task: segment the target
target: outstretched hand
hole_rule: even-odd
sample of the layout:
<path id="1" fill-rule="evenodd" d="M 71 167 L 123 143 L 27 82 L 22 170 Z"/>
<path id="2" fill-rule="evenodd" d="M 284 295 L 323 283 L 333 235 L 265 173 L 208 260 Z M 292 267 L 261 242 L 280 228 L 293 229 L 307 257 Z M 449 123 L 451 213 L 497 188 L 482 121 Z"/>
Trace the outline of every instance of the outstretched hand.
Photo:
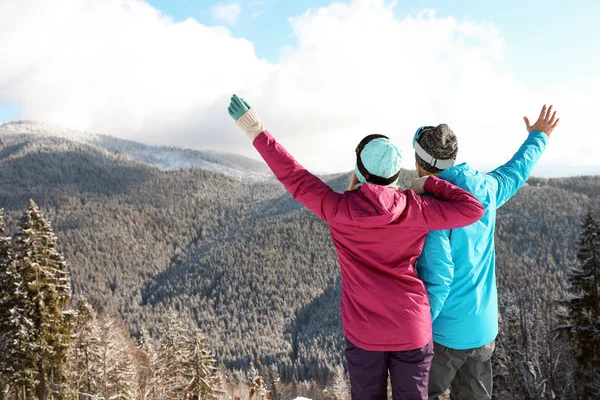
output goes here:
<path id="1" fill-rule="evenodd" d="M 528 132 L 531 132 L 536 130 L 544 132 L 549 138 L 552 132 L 557 125 L 561 118 L 556 118 L 556 111 L 552 112 L 553 106 L 551 105 L 548 109 L 545 104 L 542 109 L 539 117 L 537 121 L 531 126 L 528 117 L 523 117 L 527 128 Z"/>
<path id="2" fill-rule="evenodd" d="M 264 125 L 258 116 L 255 109 L 250 106 L 244 99 L 240 99 L 235 93 L 231 98 L 229 107 L 228 108 L 229 115 L 236 121 L 236 125 L 241 128 L 250 139 L 254 140 L 258 135 L 266 130 Z"/>
<path id="3" fill-rule="evenodd" d="M 243 115 L 252 107 L 242 98 L 241 100 L 235 93 L 231 98 L 230 105 L 228 109 L 229 115 L 236 121 Z"/>

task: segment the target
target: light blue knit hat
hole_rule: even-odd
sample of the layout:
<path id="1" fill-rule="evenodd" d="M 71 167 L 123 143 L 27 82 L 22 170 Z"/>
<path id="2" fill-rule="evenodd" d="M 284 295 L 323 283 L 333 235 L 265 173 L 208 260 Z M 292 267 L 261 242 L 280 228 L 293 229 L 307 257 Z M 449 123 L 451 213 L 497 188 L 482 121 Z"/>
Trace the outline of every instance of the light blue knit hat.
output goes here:
<path id="1" fill-rule="evenodd" d="M 391 178 L 399 172 L 402 158 L 400 149 L 387 138 L 380 137 L 369 141 L 362 149 L 358 155 L 368 173 L 383 178 Z M 355 168 L 355 172 L 359 181 L 363 183 L 367 182 L 366 178 L 360 171 L 358 165 Z"/>

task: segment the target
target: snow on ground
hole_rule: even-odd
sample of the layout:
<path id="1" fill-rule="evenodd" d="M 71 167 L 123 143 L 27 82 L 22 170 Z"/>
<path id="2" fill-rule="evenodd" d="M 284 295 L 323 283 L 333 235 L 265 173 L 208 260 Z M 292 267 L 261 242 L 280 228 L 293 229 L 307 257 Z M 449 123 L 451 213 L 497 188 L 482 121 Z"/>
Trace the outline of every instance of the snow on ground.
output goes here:
<path id="1" fill-rule="evenodd" d="M 143 163 L 155 166 L 163 170 L 174 170 L 194 167 L 224 174 L 238 180 L 258 182 L 269 180 L 273 177 L 269 174 L 248 170 L 243 167 L 231 166 L 231 162 L 219 163 L 218 156 L 213 156 L 211 161 L 204 159 L 201 152 L 189 149 L 161 146 L 152 146 L 108 136 L 76 131 L 58 126 L 27 121 L 20 121 L 0 125 L 0 135 L 15 135 L 53 137 L 59 138 L 96 147 L 114 154 L 121 154 Z"/>
<path id="2" fill-rule="evenodd" d="M 50 124 L 43 124 L 30 121 L 20 121 L 16 122 L 12 122 L 0 125 L 0 134 L 23 134 L 28 135 L 33 134 L 48 137 L 56 137 L 70 140 L 76 142 L 89 144 L 95 140 L 99 135 L 82 132 Z"/>

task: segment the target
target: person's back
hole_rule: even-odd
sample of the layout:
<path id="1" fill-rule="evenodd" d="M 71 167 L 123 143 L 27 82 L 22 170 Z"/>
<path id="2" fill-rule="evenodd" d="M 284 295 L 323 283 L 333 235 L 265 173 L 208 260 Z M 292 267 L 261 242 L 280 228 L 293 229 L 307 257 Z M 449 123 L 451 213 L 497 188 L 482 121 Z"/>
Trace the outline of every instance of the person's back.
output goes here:
<path id="1" fill-rule="evenodd" d="M 541 117 L 532 128 L 526 119 L 529 136 L 515 155 L 508 163 L 487 174 L 477 171 L 465 163 L 436 172 L 439 178 L 446 180 L 470 192 L 485 206 L 485 213 L 480 220 L 466 227 L 448 230 L 430 232 L 427 236 L 423 252 L 417 263 L 417 270 L 426 285 L 430 300 L 435 354 L 430 377 L 429 394 L 431 399 L 436 399 L 450 387 L 453 398 L 491 398 L 492 385 L 491 358 L 498 329 L 498 305 L 496 284 L 494 235 L 497 209 L 512 197 L 525 183 L 536 163 L 545 149 L 549 135 L 558 121 L 544 108 Z M 431 138 L 425 145 L 430 153 L 436 153 L 436 138 Z M 429 164 L 418 158 L 419 166 L 431 169 Z M 445 146 L 449 140 L 437 142 L 438 149 Z M 453 134 L 446 134 L 455 141 Z"/>
<path id="2" fill-rule="evenodd" d="M 440 173 L 438 176 L 470 192 L 484 205 L 485 211 L 483 217 L 475 223 L 466 227 L 439 232 L 432 232 L 417 265 L 420 277 L 427 283 L 437 280 L 434 276 L 441 260 L 451 260 L 453 272 L 447 275 L 451 280 L 447 289 L 448 293 L 445 299 L 436 296 L 431 299 L 431 306 L 434 342 L 455 349 L 473 349 L 490 343 L 498 334 L 497 315 L 498 308 L 496 289 L 494 237 L 496 221 L 496 211 L 499 206 L 497 199 L 497 185 L 495 179 L 489 175 L 475 170 L 469 164 L 463 163 Z M 437 241 L 449 244 L 450 257 L 439 257 L 439 248 Z M 427 268 L 428 264 L 434 267 Z"/>
<path id="3" fill-rule="evenodd" d="M 429 304 L 426 290 L 422 281 L 417 275 L 414 265 L 422 250 L 426 234 L 435 226 L 446 225 L 450 222 L 433 213 L 429 219 L 423 217 L 422 209 L 424 205 L 422 199 L 411 190 L 401 191 L 394 188 L 364 183 L 354 191 L 347 191 L 331 204 L 331 212 L 328 206 L 323 209 L 338 256 L 342 275 L 342 312 L 344 333 L 353 343 L 367 350 L 408 350 L 423 347 L 431 340 Z M 360 319 L 350 316 L 361 315 Z"/>

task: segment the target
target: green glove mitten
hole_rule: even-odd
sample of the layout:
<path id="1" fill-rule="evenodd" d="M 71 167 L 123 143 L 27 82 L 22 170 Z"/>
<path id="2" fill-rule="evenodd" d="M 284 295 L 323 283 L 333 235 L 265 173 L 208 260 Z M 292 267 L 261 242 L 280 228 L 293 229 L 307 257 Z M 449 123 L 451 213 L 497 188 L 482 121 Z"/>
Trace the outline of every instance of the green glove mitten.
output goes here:
<path id="1" fill-rule="evenodd" d="M 253 109 L 244 99 L 240 99 L 235 93 L 231 98 L 231 101 L 228 110 L 230 116 L 235 120 L 237 125 L 242 129 L 251 140 L 253 140 L 261 133 L 266 130 L 265 129 L 264 125 Z"/>
<path id="2" fill-rule="evenodd" d="M 228 109 L 229 115 L 236 121 L 251 108 L 249 104 L 243 99 L 240 99 L 235 93 L 231 98 L 230 105 Z"/>

